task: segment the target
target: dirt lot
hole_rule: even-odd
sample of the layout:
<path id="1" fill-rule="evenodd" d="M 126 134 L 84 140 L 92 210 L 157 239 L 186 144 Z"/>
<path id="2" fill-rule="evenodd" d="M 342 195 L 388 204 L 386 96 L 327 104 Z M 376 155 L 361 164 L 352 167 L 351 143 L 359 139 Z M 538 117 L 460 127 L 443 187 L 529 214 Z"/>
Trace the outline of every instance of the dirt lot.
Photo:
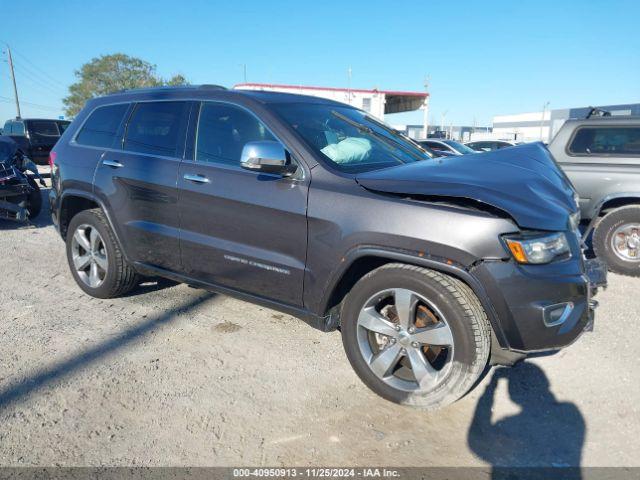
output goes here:
<path id="1" fill-rule="evenodd" d="M 595 331 L 555 356 L 534 359 L 512 369 L 495 370 L 467 397 L 443 411 L 427 413 L 388 403 L 367 390 L 353 373 L 342 350 L 339 333 L 324 334 L 287 315 L 169 282 L 143 286 L 126 298 L 102 301 L 85 296 L 74 284 L 67 267 L 63 246 L 44 212 L 34 227 L 0 223 L 1 276 L 0 281 L 0 465 L 23 465 L 334 465 L 442 466 L 507 464 L 528 465 L 640 466 L 640 371 L 638 367 L 640 280 L 610 276 L 610 288 L 597 296 L 600 302 Z"/>

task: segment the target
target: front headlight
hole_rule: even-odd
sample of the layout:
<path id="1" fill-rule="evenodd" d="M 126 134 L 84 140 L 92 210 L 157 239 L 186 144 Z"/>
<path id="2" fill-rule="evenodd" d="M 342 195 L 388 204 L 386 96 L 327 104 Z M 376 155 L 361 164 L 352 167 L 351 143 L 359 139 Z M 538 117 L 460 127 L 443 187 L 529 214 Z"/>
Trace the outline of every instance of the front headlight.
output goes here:
<path id="1" fill-rule="evenodd" d="M 564 233 L 545 234 L 534 236 L 515 235 L 503 237 L 508 248 L 513 256 L 519 263 L 526 264 L 541 264 L 548 263 L 560 256 L 570 254 L 570 248 L 566 237 Z"/>

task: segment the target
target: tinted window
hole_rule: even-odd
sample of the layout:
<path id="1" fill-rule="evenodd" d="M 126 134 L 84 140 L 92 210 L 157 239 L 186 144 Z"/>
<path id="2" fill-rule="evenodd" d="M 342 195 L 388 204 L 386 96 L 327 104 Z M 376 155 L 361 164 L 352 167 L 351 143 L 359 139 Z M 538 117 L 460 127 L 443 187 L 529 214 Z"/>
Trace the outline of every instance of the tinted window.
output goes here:
<path id="1" fill-rule="evenodd" d="M 100 107 L 93 111 L 77 136 L 76 142 L 80 144 L 99 147 L 111 147 L 114 142 L 118 128 L 129 105 L 127 104 L 120 104 Z"/>
<path id="2" fill-rule="evenodd" d="M 188 102 L 150 102 L 137 104 L 129 122 L 125 136 L 124 149 L 135 152 L 174 157 L 178 155 L 179 142 L 185 129 Z"/>
<path id="3" fill-rule="evenodd" d="M 29 129 L 31 134 L 43 136 L 59 136 L 58 128 L 56 122 L 52 121 L 36 120 L 38 121 L 29 121 Z"/>
<path id="4" fill-rule="evenodd" d="M 3 134 L 6 135 L 10 135 L 12 132 L 12 126 L 11 128 L 12 122 L 10 121 L 6 121 L 3 130 Z"/>
<path id="5" fill-rule="evenodd" d="M 13 122 L 12 127 L 12 135 L 23 135 L 25 134 L 24 123 L 22 122 Z"/>
<path id="6" fill-rule="evenodd" d="M 266 140 L 276 140 L 261 122 L 248 112 L 234 106 L 214 103 L 203 103 L 200 112 L 196 143 L 196 160 L 201 161 L 222 163 L 230 165 L 239 165 L 243 147 L 248 142 Z"/>
<path id="7" fill-rule="evenodd" d="M 426 142 L 427 147 L 428 146 L 432 149 L 436 151 L 446 151 L 449 149 L 448 148 L 441 144 L 433 142 Z"/>
<path id="8" fill-rule="evenodd" d="M 58 128 L 60 132 L 60 134 L 64 133 L 64 132 L 70 124 L 70 122 L 57 122 Z"/>
<path id="9" fill-rule="evenodd" d="M 619 156 L 640 154 L 640 127 L 583 127 L 579 128 L 569 147 L 569 151 L 574 154 L 585 155 L 612 155 Z"/>

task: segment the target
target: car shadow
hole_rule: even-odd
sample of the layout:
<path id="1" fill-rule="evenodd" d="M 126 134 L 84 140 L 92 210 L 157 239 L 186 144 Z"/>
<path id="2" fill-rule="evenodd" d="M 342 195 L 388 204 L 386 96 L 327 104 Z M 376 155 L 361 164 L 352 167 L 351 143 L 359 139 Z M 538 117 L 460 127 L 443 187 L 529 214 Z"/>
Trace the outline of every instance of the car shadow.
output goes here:
<path id="1" fill-rule="evenodd" d="M 492 479 L 523 478 L 548 478 L 581 479 L 580 464 L 586 429 L 584 419 L 575 403 L 557 401 L 550 389 L 549 381 L 542 369 L 536 365 L 525 361 L 511 368 L 496 368 L 477 405 L 468 433 L 468 445 L 477 456 L 492 465 Z M 509 397 L 520 409 L 519 413 L 493 421 L 492 416 L 496 389 L 501 380 L 507 383 Z"/>
<path id="2" fill-rule="evenodd" d="M 0 389 L 0 412 L 12 404 L 25 399 L 39 390 L 62 380 L 94 364 L 105 357 L 122 349 L 161 326 L 165 326 L 175 321 L 179 315 L 196 307 L 216 297 L 214 293 L 202 291 L 204 292 L 171 309 L 145 319 L 108 340 L 87 349 L 74 354 L 67 359 L 49 365 L 19 381 Z"/>

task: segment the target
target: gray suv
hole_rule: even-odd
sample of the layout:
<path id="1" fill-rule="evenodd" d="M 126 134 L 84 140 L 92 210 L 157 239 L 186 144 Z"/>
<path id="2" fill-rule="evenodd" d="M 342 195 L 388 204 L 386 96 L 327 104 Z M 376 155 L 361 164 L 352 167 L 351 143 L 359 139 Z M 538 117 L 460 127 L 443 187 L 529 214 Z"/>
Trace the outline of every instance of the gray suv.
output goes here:
<path id="1" fill-rule="evenodd" d="M 89 101 L 51 152 L 53 187 L 49 197 L 53 220 L 65 242 L 70 272 L 83 292 L 102 299 L 126 294 L 145 276 L 160 276 L 234 296 L 297 316 L 324 332 L 340 329 L 348 360 L 366 385 L 388 400 L 428 408 L 444 406 L 463 396 L 476 382 L 488 363 L 511 363 L 530 352 L 559 349 L 572 342 L 592 326 L 595 288 L 606 280 L 597 262 L 584 260 L 577 228 L 578 210 L 573 189 L 542 144 L 535 144 L 476 155 L 434 159 L 416 144 L 363 111 L 330 100 L 271 92 L 237 91 L 207 86 L 126 91 Z"/>
<path id="2" fill-rule="evenodd" d="M 585 237 L 593 230 L 592 245 L 597 256 L 605 261 L 611 271 L 625 275 L 640 276 L 640 118 L 598 116 L 585 119 L 567 121 L 549 145 L 549 149 L 569 177 L 579 194 L 582 219 L 589 223 Z"/>

